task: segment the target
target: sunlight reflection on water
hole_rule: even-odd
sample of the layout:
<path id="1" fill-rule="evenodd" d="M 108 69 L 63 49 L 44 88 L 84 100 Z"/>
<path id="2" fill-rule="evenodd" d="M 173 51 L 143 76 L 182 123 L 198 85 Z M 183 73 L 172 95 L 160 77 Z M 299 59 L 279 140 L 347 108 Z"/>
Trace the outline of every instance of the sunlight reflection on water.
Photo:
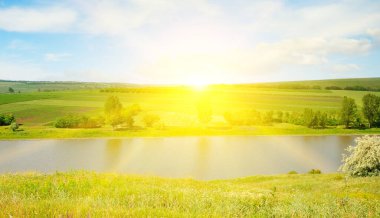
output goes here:
<path id="1" fill-rule="evenodd" d="M 317 168 L 325 172 L 336 172 L 340 164 L 342 154 L 347 146 L 354 143 L 355 136 L 223 136 L 219 137 L 185 137 L 151 138 L 101 139 L 40 140 L 0 141 L 0 172 L 19 172 L 30 171 L 51 172 L 83 169 L 101 172 L 117 172 L 131 174 L 137 174 L 154 175 L 166 177 L 190 177 L 198 179 L 216 179 L 233 178 L 261 174 L 279 174 L 294 170 L 300 173 L 304 173 L 313 168 Z"/>

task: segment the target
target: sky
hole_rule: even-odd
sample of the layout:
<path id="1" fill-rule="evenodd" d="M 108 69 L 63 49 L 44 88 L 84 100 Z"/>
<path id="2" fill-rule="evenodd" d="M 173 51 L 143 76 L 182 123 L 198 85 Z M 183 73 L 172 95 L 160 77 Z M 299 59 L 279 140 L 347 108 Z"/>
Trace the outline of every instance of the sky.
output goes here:
<path id="1" fill-rule="evenodd" d="M 41 0 L 0 0 L 0 79 L 15 80 L 33 80 L 115 82 L 149 84 L 198 84 L 221 83 L 241 83 L 342 78 L 380 77 L 380 1 L 354 0 L 335 1 L 285 0 L 267 0 L 263 1 L 247 0 L 88 0 L 63 0 L 59 1 Z"/>

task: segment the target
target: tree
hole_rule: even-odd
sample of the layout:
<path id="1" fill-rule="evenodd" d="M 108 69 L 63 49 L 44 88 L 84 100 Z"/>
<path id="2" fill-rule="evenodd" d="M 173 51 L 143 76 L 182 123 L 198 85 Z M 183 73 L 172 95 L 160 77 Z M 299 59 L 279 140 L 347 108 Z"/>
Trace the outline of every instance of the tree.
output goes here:
<path id="1" fill-rule="evenodd" d="M 272 124 L 273 120 L 274 120 L 273 118 L 274 112 L 272 111 L 267 111 L 266 113 L 265 111 L 264 118 L 264 123 L 268 124 Z"/>
<path id="2" fill-rule="evenodd" d="M 376 125 L 377 122 L 379 122 L 380 116 L 380 97 L 373 94 L 367 94 L 362 97 L 363 104 L 363 113 L 364 117 L 368 120 L 369 125 L 369 129 L 370 128 Z"/>
<path id="3" fill-rule="evenodd" d="M 319 124 L 320 120 L 320 119 L 321 114 L 320 111 L 315 112 L 317 113 L 313 113 L 312 119 L 308 126 L 310 128 L 317 128 Z"/>
<path id="4" fill-rule="evenodd" d="M 284 113 L 281 111 L 277 111 L 276 116 L 277 114 L 277 121 L 280 123 L 284 122 L 283 121 Z"/>
<path id="5" fill-rule="evenodd" d="M 313 124 L 314 114 L 313 110 L 309 108 L 305 108 L 304 110 L 303 117 L 303 125 L 306 126 L 310 128 L 316 124 Z"/>
<path id="6" fill-rule="evenodd" d="M 341 121 L 345 126 L 345 128 L 350 128 L 353 123 L 355 122 L 357 115 L 357 106 L 354 99 L 350 98 L 345 96 L 342 102 L 341 115 Z"/>
<path id="7" fill-rule="evenodd" d="M 121 113 L 122 111 L 122 105 L 118 97 L 116 96 L 109 96 L 104 106 L 104 110 L 106 118 L 106 123 L 110 124 L 113 127 L 114 131 L 116 127 L 124 122 L 125 120 Z"/>
<path id="8" fill-rule="evenodd" d="M 107 124 L 108 123 L 112 126 L 113 130 L 115 130 L 117 126 L 118 126 L 126 122 L 126 117 L 124 116 L 120 113 L 115 113 L 111 115 L 110 115 L 107 120 Z"/>
<path id="9" fill-rule="evenodd" d="M 319 121 L 319 126 L 324 129 L 325 127 L 326 129 L 328 119 L 327 116 L 327 112 L 326 114 L 325 112 L 321 114 Z"/>
<path id="10" fill-rule="evenodd" d="M 120 113 L 122 109 L 122 105 L 118 97 L 116 96 L 109 96 L 104 106 L 104 111 L 106 115 L 110 115 Z"/>
<path id="11" fill-rule="evenodd" d="M 146 127 L 152 127 L 154 123 L 158 122 L 160 119 L 160 117 L 158 115 L 154 114 L 146 114 L 143 119 L 143 123 L 144 122 Z"/>
<path id="12" fill-rule="evenodd" d="M 14 93 L 15 92 L 13 88 L 11 87 L 9 87 L 8 90 L 9 93 Z"/>
<path id="13" fill-rule="evenodd" d="M 347 148 L 348 154 L 343 156 L 343 164 L 339 169 L 353 176 L 380 176 L 380 136 L 364 136 L 356 139 L 356 146 L 350 146 Z"/>
<path id="14" fill-rule="evenodd" d="M 134 117 L 136 116 L 142 111 L 140 106 L 138 104 L 134 104 L 128 107 L 127 107 L 124 113 L 124 121 L 127 125 L 129 128 L 133 127 L 134 123 Z"/>

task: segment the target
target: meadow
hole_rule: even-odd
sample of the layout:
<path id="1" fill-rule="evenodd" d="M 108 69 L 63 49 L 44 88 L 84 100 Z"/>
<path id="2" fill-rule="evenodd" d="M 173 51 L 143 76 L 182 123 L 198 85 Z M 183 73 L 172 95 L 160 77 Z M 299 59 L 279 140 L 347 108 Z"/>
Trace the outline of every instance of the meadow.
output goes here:
<path id="1" fill-rule="evenodd" d="M 301 126 L 289 124 L 279 124 L 244 127 L 229 126 L 222 115 L 227 112 L 240 115 L 252 110 L 264 112 L 269 111 L 301 112 L 306 108 L 328 112 L 339 111 L 343 97 L 348 96 L 355 99 L 360 108 L 362 103 L 361 98 L 368 93 L 375 93 L 379 96 L 378 92 L 341 90 L 324 90 L 325 86 L 333 84 L 351 84 L 355 81 L 359 84 L 376 88 L 380 81 L 377 77 L 373 79 L 366 79 L 346 80 L 339 80 L 332 82 L 327 80 L 320 89 L 293 89 L 274 87 L 269 83 L 264 87 L 256 87 L 252 85 L 221 85 L 202 89 L 188 87 L 185 92 L 182 87 L 175 87 L 168 91 L 157 91 L 158 87 L 135 86 L 126 84 L 70 83 L 65 83 L 54 86 L 54 83 L 35 83 L 0 82 L 4 92 L 0 94 L 0 113 L 14 113 L 18 123 L 22 124 L 21 131 L 13 133 L 6 127 L 0 127 L 0 138 L 43 138 L 129 136 L 141 136 L 200 135 L 245 135 L 306 134 L 359 134 L 380 133 L 379 129 L 356 130 L 346 129 L 340 127 L 324 129 L 309 129 Z M 141 127 L 132 131 L 110 131 L 111 128 L 58 130 L 54 128 L 54 122 L 59 118 L 69 114 L 84 114 L 90 116 L 103 115 L 103 109 L 105 101 L 111 95 L 117 95 L 124 107 L 137 104 L 142 108 L 142 113 L 136 117 L 136 126 Z M 212 119 L 207 128 L 202 127 L 198 122 L 197 113 L 197 100 L 207 95 L 210 99 L 212 110 Z M 161 128 L 145 128 L 142 122 L 144 114 L 157 114 L 160 118 Z M 125 87 L 131 90 L 127 92 L 103 92 L 102 89 L 111 87 Z M 6 93 L 5 87 L 14 85 L 16 93 Z M 321 80 L 308 83 L 322 85 Z M 54 89 L 54 91 L 40 91 L 46 88 Z M 17 93 L 17 86 L 23 92 Z"/>
<path id="2" fill-rule="evenodd" d="M 347 178 L 342 174 L 305 174 L 266 176 L 257 176 L 228 180 L 198 181 L 191 179 L 170 179 L 114 174 L 103 174 L 79 171 L 74 172 L 47 174 L 32 173 L 0 175 L 0 216 L 22 217 L 27 216 L 42 217 L 82 217 L 86 216 L 99 217 L 151 216 L 156 217 L 272 217 L 280 216 L 285 217 L 380 217 L 380 177 L 354 178 Z"/>

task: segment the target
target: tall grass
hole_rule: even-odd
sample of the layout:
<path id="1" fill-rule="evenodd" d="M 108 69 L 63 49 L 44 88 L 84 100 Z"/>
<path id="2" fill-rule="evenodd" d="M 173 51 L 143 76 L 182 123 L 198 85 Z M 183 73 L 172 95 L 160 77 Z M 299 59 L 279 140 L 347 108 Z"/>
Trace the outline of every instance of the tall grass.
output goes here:
<path id="1" fill-rule="evenodd" d="M 275 216 L 312 217 L 380 217 L 380 177 L 364 178 L 350 178 L 346 181 L 343 175 L 339 174 L 319 175 L 295 175 L 259 176 L 230 180 L 208 181 L 198 181 L 190 179 L 167 179 L 152 177 L 144 177 L 109 174 L 99 174 L 87 172 L 69 172 L 50 175 L 33 173 L 27 174 L 8 174 L 0 176 L 0 216 L 22 217 L 27 216 L 38 217 L 67 216 L 81 217 L 85 216 L 98 217 L 120 216 L 118 217 L 133 216 L 174 217 L 185 216 L 216 217 L 271 217 Z"/>

